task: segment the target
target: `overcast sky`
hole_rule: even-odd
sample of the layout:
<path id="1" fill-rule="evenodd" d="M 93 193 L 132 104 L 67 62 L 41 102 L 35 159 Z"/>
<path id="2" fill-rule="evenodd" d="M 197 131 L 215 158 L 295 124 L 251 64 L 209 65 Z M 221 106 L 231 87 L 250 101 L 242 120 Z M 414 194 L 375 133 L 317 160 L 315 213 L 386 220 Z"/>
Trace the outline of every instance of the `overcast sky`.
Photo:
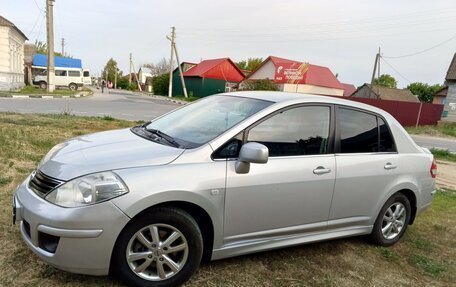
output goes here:
<path id="1" fill-rule="evenodd" d="M 84 0 L 72 1 L 56 0 L 54 9 L 56 51 L 60 51 L 60 40 L 63 36 L 67 43 L 65 50 L 75 58 L 81 58 L 84 66 L 97 75 L 111 56 L 118 61 L 120 67 L 127 75 L 129 53 L 133 52 L 133 59 L 137 70 L 141 64 L 158 62 L 163 57 L 170 58 L 170 48 L 165 36 L 170 33 L 170 26 L 176 26 L 178 51 L 181 61 L 198 62 L 202 59 L 229 57 L 235 62 L 250 57 L 265 57 L 272 55 L 329 67 L 344 82 L 352 83 L 357 86 L 370 81 L 375 55 L 380 46 L 384 59 L 381 63 L 381 72 L 393 75 L 399 81 L 399 87 L 404 87 L 410 82 L 443 83 L 446 72 L 456 49 L 456 0 L 372 0 L 318 1 L 296 0 L 288 1 L 252 0 L 232 1 L 218 0 L 184 0 L 180 1 L 166 0 Z M 45 0 L 0 0 L 0 14 L 11 21 L 27 35 L 30 42 L 46 40 L 46 24 L 44 16 Z M 386 58 L 415 54 L 417 55 L 398 58 Z"/>

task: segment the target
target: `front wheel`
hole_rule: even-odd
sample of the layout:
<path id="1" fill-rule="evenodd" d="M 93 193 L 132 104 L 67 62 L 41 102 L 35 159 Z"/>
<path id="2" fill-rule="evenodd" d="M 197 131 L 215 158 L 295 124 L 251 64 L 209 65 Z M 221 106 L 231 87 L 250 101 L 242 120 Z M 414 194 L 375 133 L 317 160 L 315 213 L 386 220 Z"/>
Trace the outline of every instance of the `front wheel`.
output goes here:
<path id="1" fill-rule="evenodd" d="M 406 196 L 401 193 L 397 193 L 390 198 L 385 204 L 381 210 L 375 223 L 370 238 L 374 243 L 383 246 L 390 246 L 396 243 L 402 237 L 406 230 L 410 221 L 411 213 L 411 207 L 410 202 Z"/>
<path id="2" fill-rule="evenodd" d="M 203 249 L 203 242 L 200 230 L 194 219 L 187 212 L 173 208 L 157 208 L 132 221 L 121 234 L 113 252 L 113 260 L 111 264 L 111 270 L 129 285 L 140 286 L 174 286 L 182 284 L 190 278 L 197 269 L 201 261 Z"/>
<path id="3" fill-rule="evenodd" d="M 69 89 L 73 91 L 76 91 L 78 87 L 75 83 L 70 83 L 69 85 Z"/>
<path id="4" fill-rule="evenodd" d="M 47 83 L 43 81 L 39 83 L 40 88 L 44 90 L 47 88 Z"/>

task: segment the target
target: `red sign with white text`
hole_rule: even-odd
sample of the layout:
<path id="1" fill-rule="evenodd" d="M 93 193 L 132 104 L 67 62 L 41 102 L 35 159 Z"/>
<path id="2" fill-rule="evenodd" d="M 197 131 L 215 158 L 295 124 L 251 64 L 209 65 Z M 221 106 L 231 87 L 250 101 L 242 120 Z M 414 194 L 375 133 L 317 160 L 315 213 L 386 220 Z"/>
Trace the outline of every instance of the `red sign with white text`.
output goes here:
<path id="1" fill-rule="evenodd" d="M 296 84 L 300 83 L 304 81 L 305 75 L 308 69 L 308 63 L 302 63 L 297 62 L 293 63 L 287 62 L 280 63 L 280 62 L 275 65 L 276 66 L 275 77 L 274 79 L 276 83 L 285 83 Z"/>

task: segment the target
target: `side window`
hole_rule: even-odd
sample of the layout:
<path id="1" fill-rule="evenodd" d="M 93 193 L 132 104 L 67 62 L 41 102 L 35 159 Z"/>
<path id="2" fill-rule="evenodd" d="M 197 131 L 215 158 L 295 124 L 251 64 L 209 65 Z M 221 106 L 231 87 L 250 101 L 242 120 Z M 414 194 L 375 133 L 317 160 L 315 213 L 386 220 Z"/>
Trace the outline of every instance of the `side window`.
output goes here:
<path id="1" fill-rule="evenodd" d="M 65 70 L 55 70 L 55 76 L 59 76 L 63 77 L 67 75 L 67 71 Z"/>
<path id="2" fill-rule="evenodd" d="M 243 132 L 242 132 L 227 142 L 214 152 L 212 156 L 213 159 L 238 158 L 239 153 L 242 146 L 243 136 Z"/>
<path id="3" fill-rule="evenodd" d="M 380 133 L 379 150 L 381 152 L 396 152 L 396 149 L 394 141 L 392 136 L 385 122 L 380 118 L 378 118 L 379 132 Z"/>
<path id="4" fill-rule="evenodd" d="M 81 75 L 79 71 L 69 71 L 68 73 L 70 77 L 80 77 L 80 75 Z"/>
<path id="5" fill-rule="evenodd" d="M 379 132 L 378 134 L 377 120 L 377 116 L 354 110 L 342 108 L 338 108 L 338 115 L 340 139 L 340 153 L 361 153 L 378 152 Z"/>
<path id="6" fill-rule="evenodd" d="M 247 141 L 260 143 L 268 147 L 270 156 L 289 156 L 310 155 L 323 154 L 327 153 L 330 124 L 330 107 L 320 106 L 306 106 L 287 110 L 273 116 L 249 130 Z"/>
<path id="7" fill-rule="evenodd" d="M 84 71 L 83 73 L 83 77 L 90 77 L 89 71 Z"/>

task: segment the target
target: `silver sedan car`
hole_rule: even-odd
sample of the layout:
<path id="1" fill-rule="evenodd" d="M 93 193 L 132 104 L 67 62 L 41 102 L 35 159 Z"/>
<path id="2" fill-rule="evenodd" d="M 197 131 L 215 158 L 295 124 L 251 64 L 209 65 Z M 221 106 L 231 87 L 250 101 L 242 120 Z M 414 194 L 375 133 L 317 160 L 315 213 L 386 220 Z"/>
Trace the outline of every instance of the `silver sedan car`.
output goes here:
<path id="1" fill-rule="evenodd" d="M 133 286 L 174 286 L 185 282 L 196 270 L 202 260 L 215 260 L 254 252 L 343 237 L 366 235 L 376 244 L 388 246 L 397 242 L 419 214 L 430 205 L 435 191 L 436 164 L 430 151 L 417 146 L 400 124 L 386 112 L 368 105 L 331 97 L 273 92 L 241 92 L 211 96 L 182 107 L 145 124 L 128 129 L 110 131 L 77 137 L 55 146 L 17 189 L 14 195 L 14 221 L 19 223 L 22 236 L 29 248 L 47 263 L 60 269 L 83 274 L 102 275 L 113 274 Z"/>

